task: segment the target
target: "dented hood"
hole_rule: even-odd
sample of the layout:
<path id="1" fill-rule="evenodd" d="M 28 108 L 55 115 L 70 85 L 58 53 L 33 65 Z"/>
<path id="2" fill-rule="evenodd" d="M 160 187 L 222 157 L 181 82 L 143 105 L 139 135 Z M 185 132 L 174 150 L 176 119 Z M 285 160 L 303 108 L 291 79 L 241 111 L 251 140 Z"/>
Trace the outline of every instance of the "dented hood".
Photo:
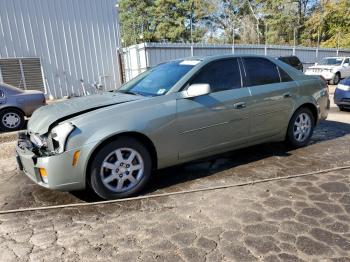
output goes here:
<path id="1" fill-rule="evenodd" d="M 52 126 L 70 118 L 96 110 L 106 107 L 141 99 L 145 97 L 139 96 L 119 93 L 113 92 L 105 92 L 100 94 L 76 98 L 64 101 L 51 104 L 40 108 L 34 112 L 30 119 L 28 123 L 28 131 L 31 132 L 41 134 L 47 133 Z"/>

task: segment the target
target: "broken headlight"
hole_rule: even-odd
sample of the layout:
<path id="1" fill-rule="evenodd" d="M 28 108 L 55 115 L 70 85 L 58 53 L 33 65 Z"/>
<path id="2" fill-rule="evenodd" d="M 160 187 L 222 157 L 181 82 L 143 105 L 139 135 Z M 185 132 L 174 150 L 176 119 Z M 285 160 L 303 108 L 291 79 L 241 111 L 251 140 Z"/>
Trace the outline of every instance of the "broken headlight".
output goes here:
<path id="1" fill-rule="evenodd" d="M 54 149 L 56 153 L 63 153 L 65 150 L 68 137 L 72 132 L 75 128 L 75 127 L 73 124 L 69 123 L 64 123 L 58 125 L 51 130 L 51 136 L 53 144 Z"/>

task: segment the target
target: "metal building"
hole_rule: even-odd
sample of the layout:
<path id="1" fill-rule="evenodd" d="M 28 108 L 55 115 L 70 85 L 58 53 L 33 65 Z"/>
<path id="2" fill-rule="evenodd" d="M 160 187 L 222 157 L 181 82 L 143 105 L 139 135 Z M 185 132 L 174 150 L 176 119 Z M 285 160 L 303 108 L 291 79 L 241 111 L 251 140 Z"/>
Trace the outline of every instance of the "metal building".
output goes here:
<path id="1" fill-rule="evenodd" d="M 8 83 L 24 89 L 42 89 L 47 94 L 58 98 L 69 95 L 78 95 L 82 93 L 81 80 L 83 80 L 86 87 L 90 88 L 94 83 L 101 84 L 103 89 L 108 90 L 120 85 L 119 63 L 117 53 L 119 40 L 117 18 L 116 0 L 0 0 L 0 81 Z"/>

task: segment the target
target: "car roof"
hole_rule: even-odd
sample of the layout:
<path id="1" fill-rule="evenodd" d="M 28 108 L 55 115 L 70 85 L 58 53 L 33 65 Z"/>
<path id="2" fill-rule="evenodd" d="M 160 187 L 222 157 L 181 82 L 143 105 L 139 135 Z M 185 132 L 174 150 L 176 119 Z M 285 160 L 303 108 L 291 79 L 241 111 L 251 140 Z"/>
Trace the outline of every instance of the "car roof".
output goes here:
<path id="1" fill-rule="evenodd" d="M 1 84 L 0 82 L 0 87 L 5 89 L 11 92 L 12 93 L 20 93 L 24 92 L 23 90 L 8 84 L 2 82 Z"/>
<path id="2" fill-rule="evenodd" d="M 247 57 L 266 58 L 271 58 L 273 57 L 263 55 L 249 54 L 227 54 L 223 55 L 219 55 L 205 56 L 200 56 L 188 57 L 178 60 L 186 60 L 184 61 L 193 60 L 207 61 L 211 61 L 228 58 L 243 57 Z"/>

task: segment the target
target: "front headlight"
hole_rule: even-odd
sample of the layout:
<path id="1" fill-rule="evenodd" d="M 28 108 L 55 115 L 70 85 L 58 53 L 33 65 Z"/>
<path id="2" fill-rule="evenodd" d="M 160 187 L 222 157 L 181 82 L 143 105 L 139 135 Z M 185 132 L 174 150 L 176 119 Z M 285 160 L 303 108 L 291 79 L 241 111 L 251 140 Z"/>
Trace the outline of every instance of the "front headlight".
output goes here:
<path id="1" fill-rule="evenodd" d="M 339 89 L 345 91 L 350 91 L 350 86 L 341 84 L 338 84 L 337 89 Z"/>
<path id="2" fill-rule="evenodd" d="M 53 141 L 55 152 L 59 153 L 63 153 L 65 151 L 67 139 L 68 137 L 72 132 L 75 128 L 75 126 L 70 123 L 64 123 L 58 125 L 51 130 L 51 136 Z"/>
<path id="3" fill-rule="evenodd" d="M 44 147 L 47 147 L 47 141 L 46 137 L 35 134 L 31 134 L 30 136 L 30 140 L 36 147 L 40 149 Z"/>

